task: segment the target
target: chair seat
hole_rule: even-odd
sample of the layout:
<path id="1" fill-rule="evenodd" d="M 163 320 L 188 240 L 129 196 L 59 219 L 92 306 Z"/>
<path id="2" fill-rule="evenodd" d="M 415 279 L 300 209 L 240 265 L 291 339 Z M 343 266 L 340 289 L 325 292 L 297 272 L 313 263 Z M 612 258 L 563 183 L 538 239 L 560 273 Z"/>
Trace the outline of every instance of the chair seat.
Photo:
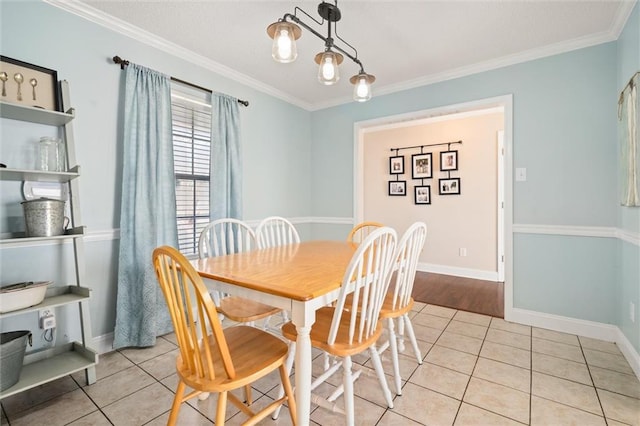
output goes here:
<path id="1" fill-rule="evenodd" d="M 410 297 L 409 303 L 403 308 L 394 311 L 393 304 L 393 292 L 389 291 L 386 295 L 380 312 L 380 318 L 395 318 L 399 317 L 403 315 L 411 310 L 414 304 L 414 299 Z M 345 304 L 348 306 L 352 304 L 353 298 L 353 294 L 348 294 Z"/>
<path id="2" fill-rule="evenodd" d="M 348 315 L 343 315 L 339 327 L 335 343 L 331 346 L 327 342 L 335 309 L 332 307 L 324 307 L 316 312 L 316 320 L 312 327 L 310 334 L 310 339 L 313 346 L 323 350 L 333 355 L 342 357 L 354 355 L 359 353 L 375 343 L 381 334 L 383 329 L 380 321 L 375 331 L 369 338 L 360 342 L 355 341 L 350 345 L 348 341 L 348 335 L 350 319 Z M 292 341 L 296 341 L 297 335 L 295 326 L 291 321 L 283 325 L 282 330 L 283 336 Z"/>
<path id="3" fill-rule="evenodd" d="M 232 321 L 245 323 L 259 320 L 275 314 L 281 311 L 282 309 L 267 305 L 248 299 L 236 296 L 229 296 L 221 299 L 217 310 Z"/>
<path id="4" fill-rule="evenodd" d="M 277 369 L 282 364 L 288 353 L 288 345 L 280 339 L 255 327 L 245 326 L 234 326 L 223 330 L 225 339 L 235 368 L 235 378 L 230 378 L 225 375 L 221 375 L 210 380 L 198 377 L 189 373 L 188 369 L 184 368 L 182 358 L 179 354 L 176 360 L 177 373 L 188 386 L 207 392 L 221 392 L 236 389 L 251 383 L 273 370 Z M 214 337 L 210 336 L 208 342 L 210 346 L 214 365 L 214 371 L 225 371 Z M 201 353 L 205 353 L 205 347 L 201 345 Z"/>
<path id="5" fill-rule="evenodd" d="M 380 318 L 396 318 L 401 316 L 411 311 L 414 304 L 414 300 L 411 296 L 408 303 L 405 307 L 398 309 L 394 310 L 393 305 L 393 294 L 389 292 L 386 296 L 381 309 L 380 314 Z"/>

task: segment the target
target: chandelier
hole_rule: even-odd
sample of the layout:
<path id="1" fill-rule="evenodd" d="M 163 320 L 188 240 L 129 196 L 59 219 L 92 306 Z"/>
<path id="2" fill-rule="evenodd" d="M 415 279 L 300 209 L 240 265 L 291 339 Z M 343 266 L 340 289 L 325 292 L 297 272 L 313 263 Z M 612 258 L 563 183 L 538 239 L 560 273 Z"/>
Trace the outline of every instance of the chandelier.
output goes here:
<path id="1" fill-rule="evenodd" d="M 365 102 L 372 97 L 371 85 L 375 80 L 375 76 L 366 73 L 363 65 L 358 58 L 357 50 L 338 35 L 337 30 L 337 23 L 341 18 L 341 13 L 336 0 L 334 4 L 323 1 L 318 6 L 318 13 L 323 20 L 319 21 L 300 8 L 296 6 L 293 14 L 287 13 L 279 20 L 268 26 L 267 33 L 273 39 L 272 56 L 278 63 L 291 63 L 297 58 L 296 40 L 302 35 L 301 26 L 323 41 L 325 46 L 324 50 L 315 56 L 315 62 L 319 65 L 318 72 L 318 80 L 324 85 L 334 85 L 340 78 L 338 67 L 346 56 L 358 65 L 360 69 L 358 73 L 350 78 L 350 82 L 354 85 L 354 101 Z M 305 23 L 296 15 L 299 11 L 319 25 L 327 24 L 327 36 L 325 37 Z M 348 51 L 336 44 L 333 35 L 350 50 Z"/>

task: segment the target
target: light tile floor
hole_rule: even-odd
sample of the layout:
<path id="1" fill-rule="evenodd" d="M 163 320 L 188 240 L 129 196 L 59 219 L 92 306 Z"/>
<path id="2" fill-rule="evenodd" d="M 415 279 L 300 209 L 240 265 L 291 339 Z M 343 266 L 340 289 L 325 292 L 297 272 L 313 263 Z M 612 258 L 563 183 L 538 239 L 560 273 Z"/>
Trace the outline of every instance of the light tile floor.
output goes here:
<path id="1" fill-rule="evenodd" d="M 416 304 L 412 319 L 424 362 L 419 366 L 408 343 L 400 362 L 403 379 L 402 396 L 395 396 L 393 409 L 387 408 L 367 356 L 359 356 L 354 359 L 365 371 L 355 384 L 357 425 L 609 425 L 640 425 L 640 382 L 615 344 L 506 322 L 501 319 L 430 305 Z M 83 385 L 83 374 L 74 374 L 2 401 L 2 425 L 165 425 L 177 381 L 174 366 L 177 347 L 173 335 L 159 338 L 154 348 L 120 350 L 101 356 L 97 371 L 98 382 L 90 386 Z M 182 406 L 178 424 L 187 425 L 210 424 L 215 414 L 215 395 L 204 401 L 195 398 Z M 255 383 L 254 403 L 263 407 L 276 396 L 279 379 L 275 374 Z M 313 405 L 311 420 L 320 425 L 344 425 L 343 416 Z M 227 412 L 228 425 L 240 424 L 246 418 L 231 406 Z M 340 383 L 339 376 L 318 388 L 318 393 L 328 395 Z M 287 409 L 282 411 L 278 421 L 265 420 L 260 424 L 291 424 Z M 314 359 L 314 374 L 322 370 L 322 356 Z M 386 372 L 391 373 L 389 356 L 385 354 L 383 361 Z M 394 390 L 392 377 L 388 376 L 390 389 Z"/>

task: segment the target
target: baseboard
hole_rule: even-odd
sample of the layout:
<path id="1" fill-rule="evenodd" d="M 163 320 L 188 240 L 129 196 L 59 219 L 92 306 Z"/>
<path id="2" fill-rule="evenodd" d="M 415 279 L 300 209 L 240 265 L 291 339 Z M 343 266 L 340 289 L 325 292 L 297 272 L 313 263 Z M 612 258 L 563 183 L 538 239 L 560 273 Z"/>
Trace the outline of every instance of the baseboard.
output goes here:
<path id="1" fill-rule="evenodd" d="M 637 353 L 631 343 L 618 327 L 617 332 L 618 330 L 616 342 L 618 346 L 638 378 L 640 381 L 640 354 Z"/>
<path id="2" fill-rule="evenodd" d="M 627 361 L 630 365 L 637 377 L 640 379 L 640 356 L 635 350 L 633 346 L 622 332 L 617 326 L 590 321 L 577 319 L 522 309 L 516 308 L 512 308 L 510 317 L 505 319 L 509 321 L 570 334 L 616 343 Z"/>
<path id="3" fill-rule="evenodd" d="M 469 278 L 490 281 L 498 282 L 498 275 L 496 271 L 488 271 L 442 265 L 426 263 L 419 263 L 417 269 L 418 271 L 425 272 Z"/>
<path id="4" fill-rule="evenodd" d="M 114 333 L 112 332 L 104 335 L 98 336 L 93 338 L 93 347 L 100 355 L 114 351 L 113 345 L 114 339 Z"/>

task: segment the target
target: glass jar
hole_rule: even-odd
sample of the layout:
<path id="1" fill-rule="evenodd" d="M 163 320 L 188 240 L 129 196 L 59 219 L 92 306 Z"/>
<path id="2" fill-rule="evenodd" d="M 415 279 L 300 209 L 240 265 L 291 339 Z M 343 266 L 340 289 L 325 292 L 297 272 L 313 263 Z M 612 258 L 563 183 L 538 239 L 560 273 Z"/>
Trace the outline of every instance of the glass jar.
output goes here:
<path id="1" fill-rule="evenodd" d="M 59 172 L 64 171 L 64 145 L 60 139 L 51 137 L 41 137 L 39 144 L 39 158 L 38 169 L 45 171 L 52 171 Z"/>

